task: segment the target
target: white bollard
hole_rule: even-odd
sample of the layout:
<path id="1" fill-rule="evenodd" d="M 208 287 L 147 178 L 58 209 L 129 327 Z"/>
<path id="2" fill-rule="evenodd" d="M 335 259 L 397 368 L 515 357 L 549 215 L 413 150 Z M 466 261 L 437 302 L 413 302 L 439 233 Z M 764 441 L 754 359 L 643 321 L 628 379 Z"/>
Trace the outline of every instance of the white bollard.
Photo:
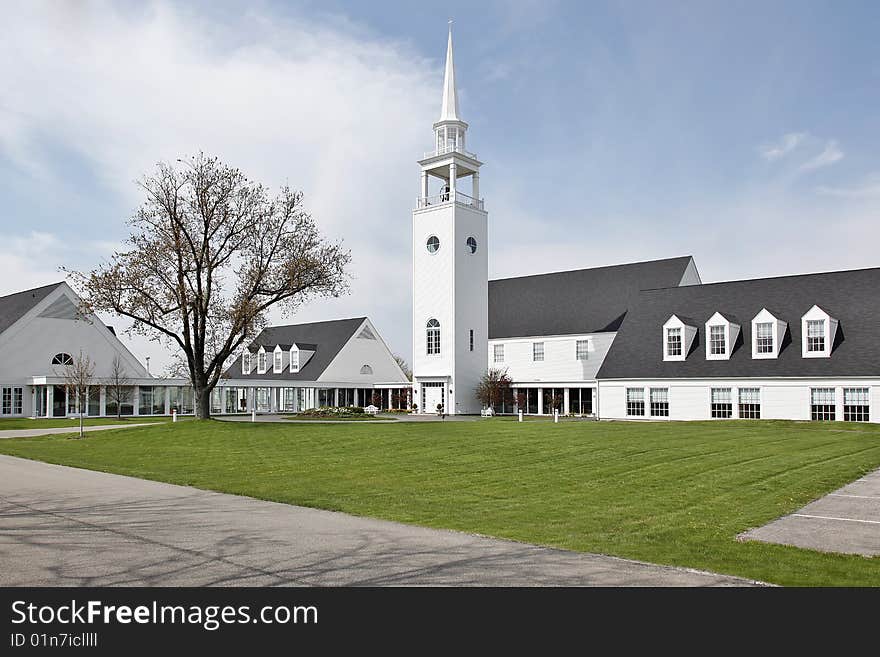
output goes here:
<path id="1" fill-rule="evenodd" d="M 252 422 L 256 422 L 256 413 L 255 409 L 252 409 L 251 420 Z"/>
<path id="2" fill-rule="evenodd" d="M 518 412 L 518 421 L 521 422 L 523 421 L 523 412 L 521 408 Z"/>
<path id="3" fill-rule="evenodd" d="M 177 422 L 177 413 L 176 409 L 172 409 L 172 422 Z"/>
<path id="4" fill-rule="evenodd" d="M 559 414 L 558 409 L 554 409 L 554 423 L 558 423 L 559 419 Z"/>

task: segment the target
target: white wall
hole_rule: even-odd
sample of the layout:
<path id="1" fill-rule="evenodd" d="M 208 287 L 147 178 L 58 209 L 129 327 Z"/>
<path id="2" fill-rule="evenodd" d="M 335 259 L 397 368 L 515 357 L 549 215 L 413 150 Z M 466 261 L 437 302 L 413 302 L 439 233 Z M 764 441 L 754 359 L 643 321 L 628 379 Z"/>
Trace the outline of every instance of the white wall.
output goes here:
<path id="1" fill-rule="evenodd" d="M 488 367 L 502 369 L 506 367 L 509 375 L 515 382 L 527 383 L 538 382 L 554 383 L 559 382 L 577 382 L 594 380 L 598 371 L 612 344 L 616 333 L 608 333 L 499 339 L 490 340 L 488 348 Z M 577 360 L 576 355 L 576 341 L 585 339 L 590 340 L 590 349 L 587 360 Z M 533 346 L 535 342 L 544 342 L 544 361 L 533 361 Z M 494 348 L 496 344 L 504 344 L 504 363 L 494 363 Z"/>
<path id="2" fill-rule="evenodd" d="M 356 330 L 351 338 L 327 367 L 317 380 L 323 383 L 335 383 L 346 384 L 346 387 L 371 387 L 373 383 L 408 382 L 403 373 L 376 329 L 369 321 L 366 321 Z M 364 326 L 369 327 L 376 339 L 358 338 Z M 369 365 L 372 369 L 372 374 L 360 374 L 363 365 Z"/>
<path id="3" fill-rule="evenodd" d="M 843 420 L 843 388 L 858 387 L 870 389 L 870 412 L 871 422 L 880 422 L 880 380 L 876 379 L 718 379 L 714 380 L 660 379 L 661 380 L 599 381 L 598 406 L 600 419 L 631 419 L 626 414 L 626 389 L 630 387 L 645 387 L 646 414 L 644 419 L 671 420 L 711 420 L 710 388 L 732 388 L 732 399 L 735 419 L 737 415 L 738 388 L 759 388 L 761 392 L 761 418 L 769 419 L 810 420 L 810 389 L 816 387 L 831 387 L 836 389 L 837 419 Z M 669 388 L 669 418 L 650 418 L 649 413 L 649 392 L 651 387 Z"/>

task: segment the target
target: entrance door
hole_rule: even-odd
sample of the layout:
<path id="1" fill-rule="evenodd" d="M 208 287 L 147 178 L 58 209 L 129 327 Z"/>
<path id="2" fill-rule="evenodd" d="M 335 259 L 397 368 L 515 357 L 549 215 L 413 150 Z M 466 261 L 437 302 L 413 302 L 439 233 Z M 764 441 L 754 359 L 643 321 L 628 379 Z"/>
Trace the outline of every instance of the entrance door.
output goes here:
<path id="1" fill-rule="evenodd" d="M 66 417 L 67 411 L 67 399 L 66 388 L 63 386 L 54 386 L 53 393 L 53 406 L 52 413 L 53 417 Z"/>
<path id="2" fill-rule="evenodd" d="M 426 413 L 436 413 L 438 404 L 445 404 L 444 394 L 445 390 L 445 383 L 425 383 L 423 386 L 424 407 L 423 411 Z"/>

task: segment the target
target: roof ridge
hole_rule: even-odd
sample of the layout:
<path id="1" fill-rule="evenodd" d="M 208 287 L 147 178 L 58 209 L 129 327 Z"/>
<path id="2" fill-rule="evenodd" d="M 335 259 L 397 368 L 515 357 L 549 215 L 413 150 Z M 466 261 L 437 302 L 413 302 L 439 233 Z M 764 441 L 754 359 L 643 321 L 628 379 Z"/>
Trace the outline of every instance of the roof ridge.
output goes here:
<path id="1" fill-rule="evenodd" d="M 12 296 L 22 295 L 26 294 L 30 292 L 34 292 L 42 290 L 49 288 L 55 288 L 66 282 L 63 280 L 58 282 L 30 288 L 16 292 L 11 293 L 6 295 L 0 296 L 0 300 L 2 300 Z"/>
<path id="2" fill-rule="evenodd" d="M 672 257 L 615 264 L 609 265 L 602 265 L 594 267 L 588 267 L 577 269 L 562 270 L 501 278 L 491 279 L 488 282 L 516 280 L 517 279 L 579 272 L 628 267 L 669 262 L 677 260 L 692 259 L 692 254 Z"/>
<path id="3" fill-rule="evenodd" d="M 782 275 L 720 281 L 716 281 L 709 283 L 701 283 L 700 285 L 680 286 L 673 286 L 653 288 L 644 288 L 639 292 L 648 292 L 684 289 L 698 287 L 705 287 L 721 285 L 790 279 L 841 274 L 847 274 L 863 272 L 880 271 L 880 267 L 867 267 L 863 268 L 835 270 Z"/>

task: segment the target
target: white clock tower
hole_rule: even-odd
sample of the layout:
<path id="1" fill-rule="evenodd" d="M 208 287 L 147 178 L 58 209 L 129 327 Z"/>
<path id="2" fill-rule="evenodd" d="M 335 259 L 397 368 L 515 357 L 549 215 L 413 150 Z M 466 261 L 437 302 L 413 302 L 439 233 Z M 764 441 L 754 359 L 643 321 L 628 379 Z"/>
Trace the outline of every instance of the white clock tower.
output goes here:
<path id="1" fill-rule="evenodd" d="M 421 172 L 420 194 L 413 215 L 413 374 L 414 402 L 422 413 L 436 413 L 439 404 L 449 414 L 478 413 L 481 407 L 473 392 L 488 365 L 488 284 L 487 213 L 479 193 L 479 170 L 482 163 L 466 147 L 467 124 L 460 117 L 454 71 L 452 34 L 450 21 L 441 114 L 434 126 L 434 149 L 419 161 Z"/>

